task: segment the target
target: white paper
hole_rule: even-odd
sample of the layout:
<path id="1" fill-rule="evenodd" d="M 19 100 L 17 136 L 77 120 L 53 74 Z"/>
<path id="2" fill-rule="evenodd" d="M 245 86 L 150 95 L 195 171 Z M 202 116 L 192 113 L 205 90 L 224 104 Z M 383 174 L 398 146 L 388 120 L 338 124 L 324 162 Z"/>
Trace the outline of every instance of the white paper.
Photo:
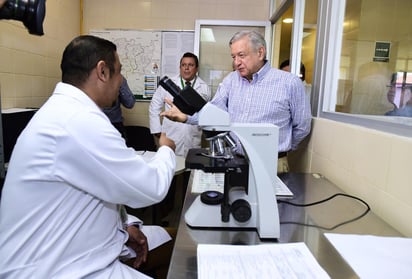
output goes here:
<path id="1" fill-rule="evenodd" d="M 317 279 L 330 278 L 327 273 L 323 270 L 304 243 L 298 243 L 267 244 L 257 245 L 215 245 L 199 244 L 197 248 L 198 278 L 201 279 L 228 279 L 257 278 L 262 279 L 269 278 L 273 279 L 280 278 L 298 278 L 302 279 L 317 278 Z"/>
<path id="2" fill-rule="evenodd" d="M 224 189 L 224 173 L 205 173 L 204 171 L 196 169 L 194 171 L 192 189 L 192 193 L 202 193 L 206 191 L 217 191 L 223 193 Z"/>
<path id="3" fill-rule="evenodd" d="M 412 239 L 399 237 L 385 237 L 368 235 L 336 234 L 329 233 L 324 234 L 341 255 L 357 274 L 361 278 L 365 279 L 394 278 L 398 279 L 407 278 L 412 278 Z"/>
<path id="4" fill-rule="evenodd" d="M 202 193 L 206 191 L 217 191 L 223 193 L 224 189 L 224 173 L 207 173 L 201 170 L 194 170 L 193 182 L 192 187 L 192 193 L 199 194 L 197 193 Z M 275 185 L 275 193 L 277 197 L 293 197 L 293 194 L 287 186 L 276 176 Z"/>
<path id="5" fill-rule="evenodd" d="M 182 156 L 176 156 L 175 159 L 176 159 L 176 163 L 175 174 L 178 174 L 184 171 L 185 171 L 185 158 Z M 136 154 L 142 156 L 142 157 L 146 162 L 150 162 L 154 157 L 156 154 L 156 152 L 155 151 L 151 151 L 140 150 L 136 151 Z"/>
<path id="6" fill-rule="evenodd" d="M 149 251 L 156 248 L 161 245 L 171 240 L 171 237 L 163 227 L 151 225 L 143 225 L 141 229 L 142 233 L 143 232 L 147 239 L 148 243 L 148 247 Z"/>
<path id="7" fill-rule="evenodd" d="M 1 112 L 4 114 L 18 113 L 20 112 L 33 111 L 38 109 L 28 108 L 11 108 L 9 109 L 3 109 Z"/>
<path id="8" fill-rule="evenodd" d="M 170 236 L 165 229 L 159 226 L 143 226 L 139 229 L 145 234 L 148 244 L 148 252 L 167 242 L 171 240 Z M 136 256 L 136 252 L 129 246 L 125 245 L 121 255 L 120 254 L 121 258 L 126 259 L 135 258 Z"/>

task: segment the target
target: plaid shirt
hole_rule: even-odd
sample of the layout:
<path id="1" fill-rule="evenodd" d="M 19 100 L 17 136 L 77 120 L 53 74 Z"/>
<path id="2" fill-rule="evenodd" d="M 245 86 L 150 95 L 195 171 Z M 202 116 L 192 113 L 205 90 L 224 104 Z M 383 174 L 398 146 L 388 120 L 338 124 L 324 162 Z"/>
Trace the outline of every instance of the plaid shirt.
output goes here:
<path id="1" fill-rule="evenodd" d="M 311 126 L 311 114 L 310 105 L 305 95 L 305 89 L 303 83 L 298 77 L 288 72 L 272 68 L 267 61 L 266 63 L 258 72 L 253 75 L 253 79 L 250 83 L 247 79 L 241 77 L 237 71 L 230 73 L 222 82 L 219 86 L 215 95 L 211 103 L 228 112 L 232 123 L 270 123 L 279 127 L 279 144 L 278 148 L 279 152 L 289 151 L 297 148 L 298 144 L 309 134 Z M 187 123 L 197 123 L 199 115 L 195 114 L 194 116 L 189 117 Z"/>

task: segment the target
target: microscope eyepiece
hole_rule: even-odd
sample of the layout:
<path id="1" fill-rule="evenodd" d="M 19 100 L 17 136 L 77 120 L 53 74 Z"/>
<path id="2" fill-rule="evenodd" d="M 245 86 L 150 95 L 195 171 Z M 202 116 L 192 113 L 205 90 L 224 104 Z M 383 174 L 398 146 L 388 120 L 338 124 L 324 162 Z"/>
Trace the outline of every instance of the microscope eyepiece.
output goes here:
<path id="1" fill-rule="evenodd" d="M 166 76 L 165 76 L 159 80 L 159 85 L 161 86 L 173 96 L 173 103 L 178 107 L 180 111 L 186 114 L 192 115 L 200 110 L 206 103 L 202 96 L 197 93 L 194 88 L 190 86 L 185 86 L 182 90 L 170 79 Z"/>
<path id="2" fill-rule="evenodd" d="M 160 85 L 174 97 L 176 97 L 180 94 L 181 90 L 168 76 L 164 76 L 164 77 L 160 79 L 159 84 Z"/>

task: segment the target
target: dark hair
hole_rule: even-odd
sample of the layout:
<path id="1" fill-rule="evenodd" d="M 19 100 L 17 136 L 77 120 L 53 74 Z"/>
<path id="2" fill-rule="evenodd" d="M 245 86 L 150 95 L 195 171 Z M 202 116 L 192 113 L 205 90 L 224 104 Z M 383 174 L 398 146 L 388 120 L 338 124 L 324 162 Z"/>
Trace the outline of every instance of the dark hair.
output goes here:
<path id="1" fill-rule="evenodd" d="M 198 68 L 199 63 L 198 58 L 196 55 L 190 52 L 186 52 L 186 54 L 185 52 L 180 60 L 180 64 L 182 62 L 183 58 L 187 57 L 189 58 L 193 58 L 195 61 L 196 68 Z"/>
<path id="2" fill-rule="evenodd" d="M 301 63 L 300 72 L 301 77 L 300 75 L 300 77 L 303 82 L 305 79 L 305 67 L 303 63 Z"/>
<path id="3" fill-rule="evenodd" d="M 61 64 L 62 77 L 62 81 L 77 86 L 82 85 L 88 78 L 90 73 L 96 66 L 99 61 L 104 61 L 109 68 L 110 74 L 114 74 L 114 66 L 116 59 L 115 52 L 116 54 L 116 45 L 108 40 L 89 35 L 83 35 L 75 38 L 67 45 L 63 53 Z"/>
<path id="4" fill-rule="evenodd" d="M 281 69 L 283 69 L 285 67 L 290 65 L 290 63 L 289 59 L 285 60 L 279 65 L 280 70 Z"/>
<path id="5" fill-rule="evenodd" d="M 305 67 L 303 63 L 301 63 L 300 72 L 300 78 L 303 82 L 305 79 Z M 290 65 L 290 62 L 288 58 L 287 60 L 285 60 L 280 64 L 279 69 L 283 69 L 285 67 Z"/>

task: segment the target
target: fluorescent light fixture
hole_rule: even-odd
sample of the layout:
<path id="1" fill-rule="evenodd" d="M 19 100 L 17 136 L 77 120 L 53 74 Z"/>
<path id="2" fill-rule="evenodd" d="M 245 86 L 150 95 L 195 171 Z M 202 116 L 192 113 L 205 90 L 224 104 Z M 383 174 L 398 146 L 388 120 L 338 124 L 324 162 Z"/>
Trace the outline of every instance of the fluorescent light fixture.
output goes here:
<path id="1" fill-rule="evenodd" d="M 214 31 L 210 28 L 201 28 L 201 41 L 204 42 L 216 42 L 213 32 Z"/>
<path id="2" fill-rule="evenodd" d="M 281 21 L 284 23 L 293 23 L 293 18 L 286 18 Z"/>

